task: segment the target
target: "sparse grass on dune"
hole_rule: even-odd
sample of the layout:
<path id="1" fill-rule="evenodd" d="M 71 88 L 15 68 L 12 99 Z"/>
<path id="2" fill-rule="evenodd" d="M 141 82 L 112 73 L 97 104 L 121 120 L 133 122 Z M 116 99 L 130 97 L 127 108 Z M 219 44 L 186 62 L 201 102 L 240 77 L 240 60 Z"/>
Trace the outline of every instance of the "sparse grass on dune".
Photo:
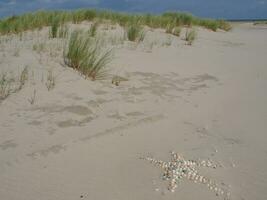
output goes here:
<path id="1" fill-rule="evenodd" d="M 172 34 L 178 37 L 179 37 L 181 32 L 181 28 L 180 27 L 176 27 L 172 30 Z"/>
<path id="2" fill-rule="evenodd" d="M 53 31 L 51 32 L 55 33 L 59 25 L 64 24 L 68 22 L 72 22 L 76 24 L 80 23 L 83 21 L 91 21 L 95 19 L 100 20 L 109 20 L 113 24 L 117 23 L 124 27 L 130 24 L 135 23 L 148 26 L 152 28 L 165 28 L 169 23 L 173 26 L 186 26 L 190 27 L 194 25 L 198 26 L 202 26 L 209 29 L 215 31 L 219 28 L 227 31 L 231 29 L 230 24 L 222 20 L 212 20 L 200 18 L 194 16 L 190 14 L 184 13 L 168 12 L 161 15 L 156 15 L 146 14 L 142 15 L 121 13 L 117 12 L 99 10 L 85 9 L 80 10 L 72 11 L 40 11 L 32 13 L 28 13 L 20 16 L 14 16 L 10 17 L 0 20 L 0 34 L 19 33 L 28 30 L 40 29 L 46 26 L 52 26 Z"/>
<path id="3" fill-rule="evenodd" d="M 8 97 L 10 94 L 15 93 L 21 90 L 26 83 L 26 82 L 28 79 L 28 66 L 25 66 L 21 73 L 19 75 L 17 80 L 11 75 L 5 72 L 0 73 L 0 102 Z"/>
<path id="4" fill-rule="evenodd" d="M 140 24 L 135 23 L 128 25 L 128 27 L 126 28 L 126 32 L 127 38 L 129 41 L 140 42 L 144 40 L 145 34 L 144 30 L 143 30 L 142 26 L 138 25 Z"/>
<path id="5" fill-rule="evenodd" d="M 33 45 L 33 49 L 32 47 L 33 51 L 35 51 L 40 54 L 42 52 L 45 50 L 45 43 L 36 43 L 34 44 Z"/>
<path id="6" fill-rule="evenodd" d="M 196 39 L 196 36 L 197 34 L 195 29 L 190 29 L 192 30 L 187 29 L 185 37 L 185 41 L 186 40 L 188 45 L 192 45 L 194 40 Z"/>
<path id="7" fill-rule="evenodd" d="M 253 25 L 267 25 L 267 21 L 256 21 L 258 22 L 254 22 Z"/>
<path id="8" fill-rule="evenodd" d="M 92 78 L 92 80 L 103 78 L 105 75 L 107 64 L 111 61 L 112 55 L 111 50 L 103 51 L 99 48 L 99 41 L 96 39 L 89 36 L 80 30 L 72 32 L 69 40 L 65 50 L 64 51 L 64 60 L 66 65 L 79 71 L 84 75 L 88 77 Z"/>
<path id="9" fill-rule="evenodd" d="M 29 74 L 28 70 L 28 66 L 25 66 L 20 75 L 19 80 L 19 86 L 18 90 L 21 90 L 22 88 L 25 84 L 28 79 Z"/>
<path id="10" fill-rule="evenodd" d="M 8 77 L 7 73 L 1 73 L 0 76 L 0 101 L 3 100 L 9 96 L 11 92 L 11 83 L 14 81 L 9 77 Z"/>
<path id="11" fill-rule="evenodd" d="M 46 86 L 49 92 L 51 90 L 55 87 L 56 82 L 56 78 L 53 73 L 53 71 L 54 70 L 50 69 L 48 71 L 46 83 Z"/>
<path id="12" fill-rule="evenodd" d="M 218 21 L 219 25 L 219 28 L 226 31 L 230 31 L 232 28 L 231 24 L 224 21 L 225 20 L 220 20 Z"/>
<path id="13" fill-rule="evenodd" d="M 173 23 L 169 23 L 171 24 L 167 24 L 165 32 L 171 34 L 173 33 L 173 28 L 174 30 L 175 24 Z"/>
<path id="14" fill-rule="evenodd" d="M 99 22 L 93 22 L 95 23 L 91 23 L 93 24 L 91 25 L 89 30 L 88 31 L 89 36 L 91 37 L 95 37 L 97 33 L 97 29 L 99 24 L 97 23 Z"/>
<path id="15" fill-rule="evenodd" d="M 58 32 L 60 25 L 59 19 L 56 17 L 54 18 L 53 19 L 52 24 L 50 28 L 50 32 L 49 33 L 51 38 L 56 38 L 58 36 Z"/>
<path id="16" fill-rule="evenodd" d="M 58 32 L 58 37 L 61 38 L 66 38 L 68 34 L 69 30 L 69 27 L 65 24 L 61 24 L 63 25 L 60 25 Z"/>

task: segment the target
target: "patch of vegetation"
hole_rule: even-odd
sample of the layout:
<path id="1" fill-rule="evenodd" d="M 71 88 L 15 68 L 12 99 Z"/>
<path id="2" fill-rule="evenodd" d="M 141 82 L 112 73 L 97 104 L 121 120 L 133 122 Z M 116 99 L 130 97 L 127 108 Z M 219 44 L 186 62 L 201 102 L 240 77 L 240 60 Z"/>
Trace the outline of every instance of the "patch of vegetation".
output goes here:
<path id="1" fill-rule="evenodd" d="M 167 24 L 165 32 L 171 34 L 173 33 L 173 28 L 174 30 L 175 24 L 173 23 L 169 24 Z"/>
<path id="2" fill-rule="evenodd" d="M 258 22 L 254 22 L 253 25 L 266 25 L 267 23 L 267 21 L 256 21 Z"/>
<path id="3" fill-rule="evenodd" d="M 29 74 L 28 70 L 28 66 L 25 66 L 23 70 L 20 75 L 19 80 L 19 86 L 18 90 L 21 90 L 22 88 L 25 84 L 28 79 Z"/>
<path id="4" fill-rule="evenodd" d="M 127 29 L 126 27 L 126 31 L 127 39 L 130 40 L 128 41 L 139 42 L 143 41 L 145 37 L 145 33 L 143 29 L 139 24 L 135 23 L 128 25 Z"/>
<path id="5" fill-rule="evenodd" d="M 218 27 L 223 30 L 228 31 L 230 31 L 232 28 L 231 24 L 227 22 L 226 22 L 223 20 L 219 20 L 218 23 L 219 23 Z"/>
<path id="6" fill-rule="evenodd" d="M 192 30 L 187 29 L 185 37 L 185 41 L 186 40 L 188 45 L 192 45 L 193 42 L 196 38 L 197 33 L 196 33 L 195 29 L 190 29 Z"/>
<path id="7" fill-rule="evenodd" d="M 89 30 L 88 31 L 89 36 L 91 37 L 95 37 L 97 32 L 98 24 L 99 26 L 98 22 L 93 22 L 95 23 L 91 23 L 93 24 L 91 25 Z"/>
<path id="8" fill-rule="evenodd" d="M 49 69 L 48 71 L 46 83 L 46 86 L 49 92 L 51 90 L 55 87 L 56 81 L 56 79 L 53 73 L 52 69 Z"/>
<path id="9" fill-rule="evenodd" d="M 178 37 L 180 36 L 181 32 L 181 28 L 179 27 L 175 27 L 172 32 L 172 34 Z"/>
<path id="10" fill-rule="evenodd" d="M 61 38 L 66 38 L 68 34 L 69 30 L 68 26 L 64 24 L 60 25 L 58 32 L 58 37 Z"/>
<path id="11" fill-rule="evenodd" d="M 50 38 L 56 38 L 58 35 L 58 31 L 60 26 L 60 22 L 58 18 L 56 16 L 54 19 L 53 17 L 52 23 L 49 34 L 50 34 Z"/>
<path id="12" fill-rule="evenodd" d="M 45 44 L 43 43 L 35 43 L 33 46 L 33 51 L 35 51 L 40 54 L 42 52 L 45 50 Z"/>
<path id="13" fill-rule="evenodd" d="M 20 16 L 14 16 L 10 17 L 0 20 L 0 34 L 19 33 L 28 30 L 40 29 L 46 26 L 51 26 L 51 37 L 57 37 L 57 33 L 60 25 L 64 24 L 68 22 L 72 22 L 76 24 L 80 23 L 86 20 L 91 21 L 96 19 L 100 21 L 107 20 L 114 24 L 118 24 L 124 27 L 128 26 L 130 24 L 137 23 L 143 26 L 148 26 L 152 28 L 162 28 L 166 29 L 167 25 L 176 26 L 185 26 L 190 27 L 194 25 L 198 26 L 202 26 L 209 29 L 215 31 L 219 28 L 228 31 L 231 27 L 229 23 L 222 20 L 211 20 L 207 19 L 199 18 L 187 13 L 168 12 L 161 15 L 142 14 L 128 14 L 116 12 L 100 10 L 81 9 L 83 10 L 67 11 L 39 11 L 37 12 L 24 14 Z"/>
<path id="14" fill-rule="evenodd" d="M 105 76 L 107 64 L 111 61 L 112 50 L 109 50 L 102 52 L 98 40 L 89 36 L 80 30 L 72 32 L 66 48 L 63 53 L 64 59 L 66 65 L 79 71 L 84 75 L 91 78 L 94 80 L 101 78 Z"/>
<path id="15" fill-rule="evenodd" d="M 35 105 L 34 104 L 36 100 L 36 94 L 37 92 L 35 88 L 33 94 L 28 100 L 31 105 Z"/>
<path id="16" fill-rule="evenodd" d="M 26 83 L 26 82 L 28 79 L 28 66 L 26 66 L 22 71 L 18 77 L 18 80 L 17 80 L 12 76 L 5 72 L 0 74 L 0 101 L 5 99 L 11 94 L 20 91 Z"/>
<path id="17" fill-rule="evenodd" d="M 0 76 L 0 101 L 3 100 L 9 96 L 12 90 L 11 87 L 11 83 L 13 82 L 13 78 L 12 80 L 11 78 L 7 76 L 7 73 L 1 73 Z"/>

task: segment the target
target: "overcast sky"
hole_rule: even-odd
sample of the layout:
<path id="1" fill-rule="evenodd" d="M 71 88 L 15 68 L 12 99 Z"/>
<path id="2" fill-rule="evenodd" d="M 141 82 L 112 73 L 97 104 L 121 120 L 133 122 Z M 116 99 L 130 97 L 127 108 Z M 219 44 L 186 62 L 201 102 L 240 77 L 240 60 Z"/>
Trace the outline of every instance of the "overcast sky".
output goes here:
<path id="1" fill-rule="evenodd" d="M 220 18 L 232 19 L 267 18 L 267 0 L 0 0 L 0 17 L 9 16 L 42 9 L 65 9 L 88 8 L 102 8 L 122 11 L 139 12 L 143 12 L 160 13 L 166 11 L 184 11 L 193 13 L 195 15 L 203 17 Z"/>

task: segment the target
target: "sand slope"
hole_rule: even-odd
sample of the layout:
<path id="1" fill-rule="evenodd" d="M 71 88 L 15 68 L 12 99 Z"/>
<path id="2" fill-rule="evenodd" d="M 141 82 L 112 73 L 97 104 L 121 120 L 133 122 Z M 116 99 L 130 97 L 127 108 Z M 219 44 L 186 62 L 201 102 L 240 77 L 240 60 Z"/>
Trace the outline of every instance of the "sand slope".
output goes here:
<path id="1" fill-rule="evenodd" d="M 267 60 L 267 28 L 244 23 L 235 25 L 231 32 L 211 32 L 198 27 L 198 37 L 193 46 L 187 46 L 182 39 L 167 35 L 160 30 L 149 32 L 145 44 L 136 45 L 127 41 L 115 48 L 115 58 L 111 64 L 110 74 L 123 76 L 128 79 L 117 86 L 111 84 L 111 79 L 96 81 L 86 80 L 72 69 L 62 66 L 61 52 L 64 42 L 58 39 L 52 40 L 47 39 L 47 30 L 24 34 L 22 40 L 18 36 L 11 38 L 1 37 L 0 70 L 13 72 L 15 76 L 27 65 L 29 66 L 29 80 L 21 91 L 13 94 L 0 103 L 0 200 L 64 200 L 87 199 L 138 200 L 153 199 L 181 199 L 185 200 L 196 199 L 214 200 L 224 198 L 217 197 L 206 186 L 183 180 L 174 193 L 167 191 L 167 183 L 161 179 L 162 170 L 139 158 L 143 156 L 151 156 L 166 161 L 170 160 L 170 151 L 176 151 L 190 159 L 212 159 L 222 165 L 216 169 L 202 169 L 201 173 L 225 185 L 230 191 L 230 199 L 239 200 L 252 199 L 263 200 L 267 199 L 267 149 L 266 145 L 267 115 Z M 46 86 L 48 70 L 52 70 L 56 80 L 55 88 L 49 91 Z M 34 52 L 32 46 L 38 42 L 46 44 L 42 53 Z M 36 89 L 36 97 L 33 106 L 29 102 L 34 93 Z M 156 44 L 151 49 L 151 42 Z M 19 55 L 13 55 L 16 50 Z M 167 44 L 171 39 L 172 45 Z"/>

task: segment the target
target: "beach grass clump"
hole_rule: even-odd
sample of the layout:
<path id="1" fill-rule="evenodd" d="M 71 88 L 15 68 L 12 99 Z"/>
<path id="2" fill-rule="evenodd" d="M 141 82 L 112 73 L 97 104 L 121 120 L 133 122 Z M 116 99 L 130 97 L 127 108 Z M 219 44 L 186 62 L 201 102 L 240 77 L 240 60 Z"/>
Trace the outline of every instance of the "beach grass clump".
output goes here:
<path id="1" fill-rule="evenodd" d="M 192 45 L 194 40 L 196 39 L 196 36 L 197 34 L 195 29 L 190 29 L 192 30 L 187 29 L 185 37 L 185 41 L 186 40 L 188 45 Z"/>
<path id="2" fill-rule="evenodd" d="M 58 35 L 58 31 L 60 27 L 60 22 L 58 18 L 53 18 L 53 19 L 50 29 L 49 34 L 50 38 L 56 38 Z"/>
<path id="3" fill-rule="evenodd" d="M 208 19 L 196 19 L 196 24 L 198 24 L 200 26 L 204 27 L 213 31 L 217 31 L 217 30 L 219 27 L 219 23 L 217 21 Z"/>
<path id="4" fill-rule="evenodd" d="M 7 73 L 1 73 L 0 76 L 0 100 L 3 100 L 9 96 L 11 92 L 11 87 L 12 79 L 10 79 L 7 75 Z"/>
<path id="5" fill-rule="evenodd" d="M 45 43 L 37 43 L 33 44 L 32 50 L 35 51 L 40 54 L 41 53 L 45 51 Z"/>
<path id="6" fill-rule="evenodd" d="M 91 78 L 94 80 L 105 77 L 106 68 L 112 57 L 112 51 L 108 50 L 103 52 L 100 47 L 98 40 L 89 36 L 80 30 L 72 32 L 66 48 L 63 53 L 64 59 L 66 65 L 79 71 L 84 75 Z"/>
<path id="7" fill-rule="evenodd" d="M 194 16 L 188 13 L 183 13 L 171 12 L 167 12 L 162 14 L 162 18 L 164 18 L 175 23 L 178 27 L 180 25 L 187 26 L 191 27 L 193 25 L 194 21 Z"/>
<path id="8" fill-rule="evenodd" d="M 139 42 L 143 41 L 145 37 L 145 33 L 142 26 L 136 23 L 133 23 L 127 26 L 129 27 L 126 28 L 126 32 L 127 38 L 129 41 L 138 42 Z"/>
<path id="9" fill-rule="evenodd" d="M 175 27 L 172 32 L 172 34 L 178 37 L 180 36 L 181 32 L 181 28 L 179 27 Z"/>
<path id="10" fill-rule="evenodd" d="M 85 10 L 84 13 L 84 20 L 91 21 L 95 19 L 97 15 L 97 14 L 96 10 L 90 9 L 89 10 Z"/>
<path id="11" fill-rule="evenodd" d="M 90 10 L 84 9 L 79 9 L 70 13 L 72 21 L 74 24 L 78 24 L 82 22 L 83 21 L 88 20 L 86 21 L 91 21 L 96 17 L 97 13 L 95 10 L 88 9 Z"/>
<path id="12" fill-rule="evenodd" d="M 257 21 L 252 24 L 254 25 L 266 25 L 267 23 L 267 21 Z"/>
<path id="13" fill-rule="evenodd" d="M 21 90 L 24 85 L 25 85 L 27 80 L 28 80 L 29 73 L 28 70 L 28 66 L 25 66 L 21 73 L 19 77 L 19 85 L 18 90 Z"/>
<path id="14" fill-rule="evenodd" d="M 55 87 L 56 83 L 56 78 L 53 73 L 53 71 L 54 70 L 50 69 L 48 71 L 46 82 L 45 84 L 48 90 L 49 91 L 53 89 Z"/>
<path id="15" fill-rule="evenodd" d="M 201 26 L 215 31 L 219 28 L 227 31 L 230 30 L 231 25 L 227 22 L 222 20 L 214 20 L 199 18 L 192 15 L 188 13 L 168 12 L 161 14 L 163 15 L 141 14 L 129 14 L 110 11 L 103 10 L 81 9 L 74 11 L 39 11 L 32 13 L 27 13 L 20 16 L 13 16 L 5 18 L 0 21 L 0 34 L 19 33 L 28 30 L 40 29 L 46 26 L 51 26 L 51 31 L 53 36 L 55 37 L 59 25 L 64 24 L 68 22 L 72 22 L 78 24 L 84 21 L 91 21 L 95 20 L 102 21 L 107 21 L 107 20 L 113 24 L 118 24 L 123 27 L 127 27 L 130 24 L 136 23 L 142 26 L 148 26 L 152 28 L 162 28 L 166 29 L 169 24 L 172 26 L 184 26 L 188 27 L 197 26 Z"/>
<path id="16" fill-rule="evenodd" d="M 97 23 L 99 22 L 95 22 L 93 23 L 92 23 L 88 31 L 89 36 L 91 37 L 95 37 L 97 33 L 97 29 L 99 24 Z"/>
<path id="17" fill-rule="evenodd" d="M 60 26 L 58 32 L 58 37 L 61 38 L 66 38 L 68 36 L 69 28 L 67 25 L 63 24 L 61 25 Z"/>
<path id="18" fill-rule="evenodd" d="M 218 27 L 223 30 L 228 31 L 230 31 L 232 28 L 231 24 L 223 20 L 218 20 Z"/>
<path id="19" fill-rule="evenodd" d="M 168 23 L 170 24 L 167 24 L 165 32 L 169 34 L 172 34 L 173 32 L 173 30 L 175 26 L 176 25 L 172 23 Z"/>

